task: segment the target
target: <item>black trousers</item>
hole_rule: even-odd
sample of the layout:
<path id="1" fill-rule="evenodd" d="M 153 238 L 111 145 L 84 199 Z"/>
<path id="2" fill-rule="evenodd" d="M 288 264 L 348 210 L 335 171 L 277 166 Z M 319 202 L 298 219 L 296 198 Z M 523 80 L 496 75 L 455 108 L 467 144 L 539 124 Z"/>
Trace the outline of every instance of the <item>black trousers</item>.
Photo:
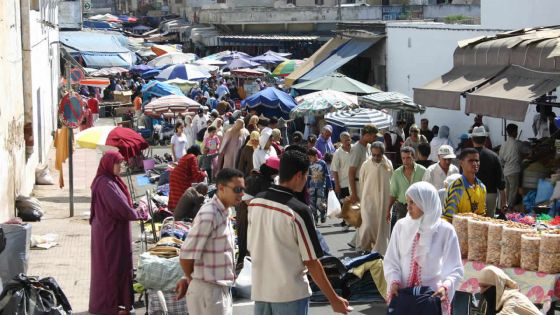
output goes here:
<path id="1" fill-rule="evenodd" d="M 237 263 L 238 267 L 243 265 L 244 256 L 248 256 L 247 244 L 248 224 L 248 205 L 243 200 L 236 208 L 236 216 L 238 231 L 238 245 L 239 253 Z"/>

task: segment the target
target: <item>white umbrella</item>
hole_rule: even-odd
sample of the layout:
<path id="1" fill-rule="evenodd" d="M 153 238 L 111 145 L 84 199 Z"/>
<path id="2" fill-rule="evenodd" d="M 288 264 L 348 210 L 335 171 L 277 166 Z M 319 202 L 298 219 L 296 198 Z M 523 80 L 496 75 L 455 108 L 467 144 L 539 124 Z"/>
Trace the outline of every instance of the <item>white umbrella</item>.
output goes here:
<path id="1" fill-rule="evenodd" d="M 356 129 L 361 129 L 368 124 L 374 124 L 379 129 L 389 128 L 392 124 L 392 117 L 384 112 L 374 109 L 358 108 L 353 110 L 345 110 L 329 113 L 325 115 L 325 120 L 330 123 L 342 127 Z"/>
<path id="2" fill-rule="evenodd" d="M 148 62 L 148 65 L 156 68 L 159 67 L 170 64 L 180 64 L 189 63 L 195 61 L 198 57 L 194 54 L 187 54 L 179 52 L 171 52 L 155 58 Z"/>

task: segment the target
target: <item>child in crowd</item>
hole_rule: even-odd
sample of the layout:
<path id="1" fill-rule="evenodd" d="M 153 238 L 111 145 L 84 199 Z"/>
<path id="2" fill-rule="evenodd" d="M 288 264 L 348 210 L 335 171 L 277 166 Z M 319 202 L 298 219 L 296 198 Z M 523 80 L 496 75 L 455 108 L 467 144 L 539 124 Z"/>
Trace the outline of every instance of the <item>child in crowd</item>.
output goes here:
<path id="1" fill-rule="evenodd" d="M 320 219 L 323 224 L 326 220 L 326 200 L 327 192 L 332 189 L 332 185 L 330 173 L 326 163 L 318 158 L 318 150 L 315 148 L 311 148 L 307 150 L 310 163 L 307 186 L 310 197 L 310 204 L 314 217 L 316 225 Z"/>
<path id="2" fill-rule="evenodd" d="M 208 174 L 209 182 L 213 178 L 213 174 L 217 173 L 217 156 L 219 151 L 220 145 L 220 140 L 217 134 L 217 129 L 214 125 L 207 128 L 208 136 L 204 140 L 203 152 L 205 156 L 209 159 L 210 164 L 208 167 L 212 170 Z M 207 170 L 208 173 L 208 169 Z"/>
<path id="3" fill-rule="evenodd" d="M 205 147 L 204 146 L 203 153 L 199 158 L 199 161 L 200 169 L 206 171 L 207 175 L 208 183 L 212 182 L 213 175 L 212 168 L 212 164 L 218 155 L 218 153 L 210 154 L 209 152 L 209 148 Z"/>

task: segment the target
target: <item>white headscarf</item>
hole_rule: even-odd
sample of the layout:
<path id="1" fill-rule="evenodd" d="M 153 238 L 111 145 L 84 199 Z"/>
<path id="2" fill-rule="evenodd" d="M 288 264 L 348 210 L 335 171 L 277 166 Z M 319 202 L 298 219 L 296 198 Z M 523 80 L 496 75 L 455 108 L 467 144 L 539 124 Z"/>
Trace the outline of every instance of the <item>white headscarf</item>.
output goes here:
<path id="1" fill-rule="evenodd" d="M 419 219 L 413 220 L 409 214 L 401 220 L 402 227 L 400 236 L 398 240 L 399 244 L 399 250 L 401 255 L 410 255 L 413 248 L 414 239 L 417 233 L 421 234 L 416 252 L 416 256 L 421 264 L 426 262 L 430 249 L 434 231 L 438 228 L 441 221 L 442 209 L 441 203 L 439 197 L 438 192 L 433 185 L 427 182 L 418 182 L 411 185 L 406 192 L 406 196 L 412 199 L 417 206 L 423 211 L 423 215 Z"/>
<path id="2" fill-rule="evenodd" d="M 269 139 L 272 135 L 272 129 L 267 127 L 260 132 L 260 137 L 259 141 L 260 149 L 262 149 L 264 150 L 267 143 Z"/>

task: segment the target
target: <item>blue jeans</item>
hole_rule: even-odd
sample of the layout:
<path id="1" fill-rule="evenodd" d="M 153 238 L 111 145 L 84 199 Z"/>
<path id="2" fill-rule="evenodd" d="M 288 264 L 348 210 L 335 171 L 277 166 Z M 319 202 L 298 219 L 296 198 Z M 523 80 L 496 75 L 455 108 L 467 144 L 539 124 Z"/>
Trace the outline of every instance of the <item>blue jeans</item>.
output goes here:
<path id="1" fill-rule="evenodd" d="M 284 315 L 288 314 L 293 315 L 307 315 L 309 307 L 309 298 L 302 299 L 289 302 L 277 303 L 263 302 L 255 301 L 254 314 L 257 315 Z"/>

